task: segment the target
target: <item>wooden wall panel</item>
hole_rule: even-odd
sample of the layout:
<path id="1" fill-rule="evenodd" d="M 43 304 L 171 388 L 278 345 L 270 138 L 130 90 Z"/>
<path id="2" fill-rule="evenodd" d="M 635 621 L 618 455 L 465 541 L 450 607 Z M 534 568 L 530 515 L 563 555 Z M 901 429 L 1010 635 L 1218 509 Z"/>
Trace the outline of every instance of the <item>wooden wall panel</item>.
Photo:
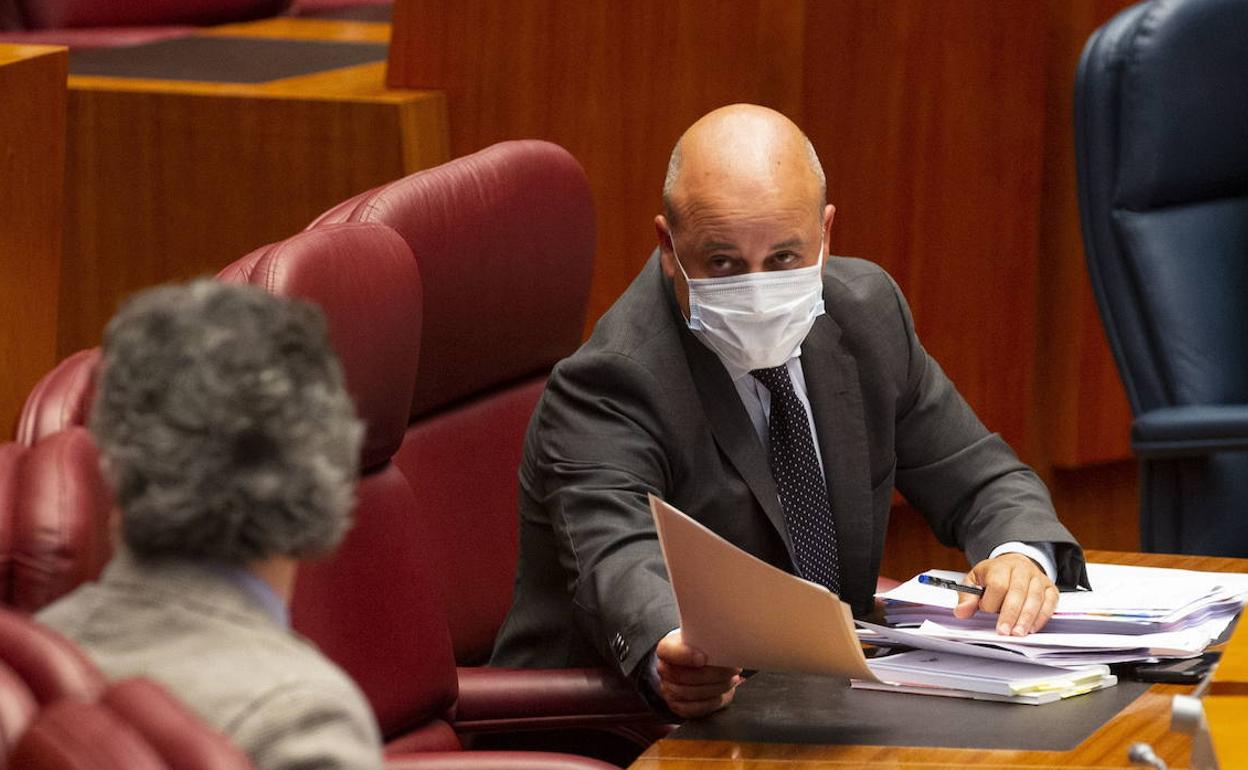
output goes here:
<path id="1" fill-rule="evenodd" d="M 832 234 L 835 253 L 866 257 L 883 265 L 899 281 L 910 303 L 922 339 L 987 425 L 999 432 L 1027 459 L 1039 459 L 1027 444 L 1034 365 L 1038 232 L 1037 203 L 1041 186 L 1043 127 L 1037 117 L 1043 94 L 1043 8 L 1037 4 L 951 0 L 935 3 L 918 0 L 857 0 L 808 4 L 803 124 L 820 152 L 829 180 L 829 199 L 839 208 Z"/>
<path id="2" fill-rule="evenodd" d="M 1073 131 L 1073 90 L 1078 59 L 1088 36 L 1117 12 L 1131 4 L 1130 0 L 1046 0 L 1044 185 L 1039 203 L 1041 261 L 1039 267 L 1040 307 L 1038 350 L 1039 360 L 1036 413 L 1050 416 L 1042 426 L 1037 425 L 1038 439 L 1047 443 L 1043 451 L 1053 465 L 1068 468 L 1131 457 L 1129 442 L 1130 412 L 1094 301 L 1086 269 L 1078 208 Z"/>
<path id="3" fill-rule="evenodd" d="M 65 153 L 67 55 L 64 48 L 0 45 L 0 162 L 0 442 L 12 436 L 16 418 L 30 388 L 57 360 L 56 346 Z"/>
<path id="4" fill-rule="evenodd" d="M 588 174 L 598 209 L 598 254 L 590 303 L 591 319 L 600 315 L 629 283 L 656 244 L 653 219 L 660 209 L 660 191 L 668 157 L 679 134 L 703 113 L 723 104 L 745 101 L 767 104 L 791 115 L 800 115 L 805 3 L 788 0 L 742 0 L 728 4 L 713 0 L 583 0 L 518 0 L 501 4 L 495 0 L 413 0 L 396 4 L 388 82 L 392 87 L 441 88 L 447 92 L 452 154 L 462 155 L 508 138 L 542 138 L 561 144 L 580 160 Z"/>
<path id="5" fill-rule="evenodd" d="M 543 137 L 567 146 L 585 165 L 599 206 L 599 249 L 590 310 L 595 319 L 624 289 L 655 242 L 650 221 L 658 208 L 660 179 L 671 144 L 688 124 L 710 108 L 734 101 L 755 101 L 784 111 L 810 133 L 829 175 L 829 198 L 838 208 L 833 251 L 877 260 L 894 274 L 910 300 L 921 337 L 989 427 L 1000 432 L 1052 485 L 1060 514 L 1079 532 L 1112 534 L 1102 547 L 1134 548 L 1139 541 L 1128 523 L 1097 531 L 1109 503 L 1115 522 L 1134 522 L 1136 481 L 1127 441 L 1130 417 L 1088 287 L 1076 204 L 1071 107 L 1075 67 L 1084 40 L 1127 0 L 1044 0 L 1026 3 L 989 0 L 841 0 L 710 3 L 697 0 L 621 3 L 598 0 L 583 3 L 398 0 L 388 79 L 390 85 L 447 89 L 452 154 L 459 155 L 509 137 Z M 923 524 L 916 514 L 900 507 L 892 529 L 906 539 Z M 917 540 L 913 558 L 948 559 L 933 540 Z"/>

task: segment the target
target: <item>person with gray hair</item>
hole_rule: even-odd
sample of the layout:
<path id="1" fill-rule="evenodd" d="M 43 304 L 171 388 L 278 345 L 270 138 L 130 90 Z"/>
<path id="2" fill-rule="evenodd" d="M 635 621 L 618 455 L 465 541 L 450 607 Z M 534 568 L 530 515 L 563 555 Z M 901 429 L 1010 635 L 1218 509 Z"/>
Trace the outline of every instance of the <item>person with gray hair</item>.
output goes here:
<path id="1" fill-rule="evenodd" d="M 318 308 L 308 303 L 274 297 L 255 287 L 202 281 L 147 290 L 129 301 L 108 325 L 89 428 L 100 451 L 102 472 L 114 489 L 122 542 L 97 583 L 86 584 L 37 614 L 37 619 L 78 643 L 109 678 L 146 676 L 161 682 L 202 717 L 225 732 L 248 753 L 257 768 L 381 768 L 381 743 L 375 719 L 357 686 L 315 648 L 289 630 L 288 606 L 299 560 L 331 554 L 349 528 L 363 432 Z"/>

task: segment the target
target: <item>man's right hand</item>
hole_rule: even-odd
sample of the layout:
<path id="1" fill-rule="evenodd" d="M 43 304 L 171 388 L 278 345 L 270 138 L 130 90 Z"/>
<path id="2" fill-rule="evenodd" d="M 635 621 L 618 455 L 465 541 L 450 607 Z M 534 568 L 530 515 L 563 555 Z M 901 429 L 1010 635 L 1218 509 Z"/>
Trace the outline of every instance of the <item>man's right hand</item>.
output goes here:
<path id="1" fill-rule="evenodd" d="M 656 647 L 657 672 L 659 679 L 659 693 L 673 713 L 685 718 L 700 717 L 714 712 L 728 705 L 733 699 L 736 687 L 741 681 L 741 669 L 706 665 L 706 655 L 700 650 L 685 644 L 682 639 L 680 629 L 676 629 L 663 638 Z"/>

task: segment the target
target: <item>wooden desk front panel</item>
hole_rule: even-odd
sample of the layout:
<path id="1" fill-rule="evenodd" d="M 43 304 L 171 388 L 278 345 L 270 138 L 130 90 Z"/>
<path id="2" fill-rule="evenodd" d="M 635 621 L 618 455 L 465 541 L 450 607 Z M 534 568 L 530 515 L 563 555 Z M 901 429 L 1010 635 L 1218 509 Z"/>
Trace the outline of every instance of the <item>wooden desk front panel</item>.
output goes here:
<path id="1" fill-rule="evenodd" d="M 12 436 L 18 413 L 32 385 L 57 362 L 56 329 L 58 307 L 65 151 L 67 53 L 62 47 L 0 45 L 0 286 L 0 442 Z"/>
<path id="2" fill-rule="evenodd" d="M 255 248 L 298 232 L 324 210 L 362 191 L 445 160 L 445 114 L 439 93 L 382 94 L 382 66 L 376 64 L 253 87 L 78 77 L 70 79 L 67 225 L 58 348 L 61 356 L 99 343 L 102 328 L 121 300 L 138 288 L 215 272 Z"/>
<path id="3" fill-rule="evenodd" d="M 66 230 L 57 355 L 63 356 L 98 343 L 102 329 L 120 301 L 138 288 L 215 272 L 256 247 L 293 235 L 326 209 L 362 191 L 448 160 L 446 101 L 441 93 L 386 88 L 383 63 L 379 62 L 257 84 L 218 83 L 70 76 Z M 391 29 L 387 24 L 280 18 L 206 29 L 199 35 L 372 43 L 386 43 Z"/>

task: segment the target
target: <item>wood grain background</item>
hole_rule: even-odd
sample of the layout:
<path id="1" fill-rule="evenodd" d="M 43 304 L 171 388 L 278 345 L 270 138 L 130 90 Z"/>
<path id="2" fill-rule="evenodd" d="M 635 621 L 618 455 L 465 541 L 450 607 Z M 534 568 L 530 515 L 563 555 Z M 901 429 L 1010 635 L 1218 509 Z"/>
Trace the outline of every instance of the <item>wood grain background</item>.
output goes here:
<path id="1" fill-rule="evenodd" d="M 295 234 L 323 211 L 354 194 L 448 159 L 445 104 L 442 93 L 387 88 L 382 61 L 253 84 L 81 76 L 69 77 L 65 234 L 57 350 L 61 357 L 98 343 L 104 325 L 122 300 L 138 288 L 213 273 L 257 247 Z M 200 30 L 199 35 L 374 43 L 389 41 L 390 24 L 277 18 Z"/>
<path id="2" fill-rule="evenodd" d="M 67 53 L 60 47 L 0 45 L 0 440 L 11 436 L 22 404 L 31 387 L 57 362 L 56 335 L 60 266 L 65 150 Z"/>
<path id="3" fill-rule="evenodd" d="M 656 242 L 652 223 L 668 154 L 682 130 L 710 108 L 742 100 L 783 110 L 808 132 L 823 160 L 837 214 L 832 251 L 877 260 L 897 278 L 912 305 L 921 337 L 989 427 L 1001 433 L 1051 484 L 1063 519 L 1093 547 L 1136 548 L 1135 473 L 1127 439 L 1130 416 L 1088 288 L 1076 204 L 1071 106 L 1076 60 L 1087 37 L 1127 0 L 940 0 L 752 0 L 730 3 L 692 0 L 455 2 L 400 0 L 396 5 L 388 81 L 391 86 L 446 89 L 452 154 L 458 156 L 510 137 L 541 137 L 565 145 L 585 166 L 598 204 L 598 253 L 590 310 L 595 319 L 627 286 Z M 901 574 L 933 563 L 962 564 L 961 557 L 935 544 L 915 512 L 899 504 L 885 567 Z"/>
<path id="4" fill-rule="evenodd" d="M 989 427 L 1001 433 L 1049 482 L 1064 520 L 1090 547 L 1136 548 L 1136 471 L 1127 446 L 1129 413 L 1088 288 L 1076 205 L 1071 117 L 1074 70 L 1084 40 L 1126 0 L 738 0 L 586 0 L 572 4 L 555 0 L 398 0 L 394 26 L 276 19 L 203 32 L 309 39 L 393 40 L 388 70 L 372 65 L 251 86 L 75 77 L 70 80 L 65 242 L 57 355 L 93 344 L 119 298 L 140 286 L 217 269 L 255 246 L 291 234 L 323 209 L 362 189 L 505 139 L 536 136 L 563 144 L 586 166 L 598 208 L 598 250 L 591 301 L 591 322 L 624 290 L 653 247 L 661 181 L 671 147 L 686 126 L 713 107 L 741 100 L 770 105 L 793 117 L 810 134 L 828 171 L 830 200 L 838 207 L 833 252 L 875 259 L 896 277 L 910 300 L 921 337 Z M 917 513 L 898 501 L 885 569 L 899 576 L 928 565 L 960 566 L 961 556 L 934 543 Z M 41 280 L 55 282 L 54 262 L 44 260 Z"/>

